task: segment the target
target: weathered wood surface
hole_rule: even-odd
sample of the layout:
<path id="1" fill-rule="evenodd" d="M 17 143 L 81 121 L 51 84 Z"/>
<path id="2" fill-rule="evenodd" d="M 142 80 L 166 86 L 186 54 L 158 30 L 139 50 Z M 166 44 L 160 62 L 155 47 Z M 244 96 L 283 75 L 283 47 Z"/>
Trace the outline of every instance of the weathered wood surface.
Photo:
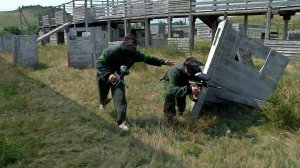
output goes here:
<path id="1" fill-rule="evenodd" d="M 286 56 L 291 59 L 300 59 L 300 41 L 293 41 L 275 40 L 265 40 L 264 42 L 264 46 L 265 45 L 278 52 L 285 56 Z"/>
<path id="2" fill-rule="evenodd" d="M 174 45 L 180 49 L 181 50 L 185 51 L 189 51 L 189 38 L 168 38 L 167 41 L 168 39 L 168 44 L 170 45 Z"/>
<path id="3" fill-rule="evenodd" d="M 3 51 L 9 52 L 12 53 L 13 36 L 11 35 L 6 35 L 2 36 L 2 41 Z"/>
<path id="4" fill-rule="evenodd" d="M 72 22 L 72 16 L 68 13 L 64 11 L 59 11 L 55 12 L 55 20 L 56 24 L 63 24 L 67 22 Z M 64 18 L 65 16 L 65 20 Z"/>
<path id="5" fill-rule="evenodd" d="M 189 14 L 196 15 L 223 15 L 225 11 L 229 14 L 233 15 L 237 14 L 256 13 L 266 13 L 269 6 L 271 7 L 274 13 L 287 10 L 300 11 L 300 1 L 296 0 L 273 0 L 270 4 L 270 0 L 193 0 L 195 1 L 187 0 L 117 0 L 113 1 L 93 0 L 87 1 L 87 19 L 85 19 L 85 0 L 72 0 L 64 5 L 68 7 L 68 11 L 74 18 L 74 22 L 82 22 L 86 20 L 90 22 L 95 21 L 109 19 L 121 20 L 135 18 L 139 19 L 147 17 L 149 18 L 173 16 L 188 16 Z M 42 11 L 40 14 L 39 21 L 40 25 L 47 26 L 49 25 L 49 17 L 50 19 L 50 25 L 61 24 L 62 19 L 51 15 L 50 18 L 48 12 Z M 61 8 L 60 4 L 59 8 Z"/>
<path id="6" fill-rule="evenodd" d="M 37 38 L 37 42 L 39 42 L 45 38 L 46 38 L 59 31 L 64 28 L 69 26 L 70 24 L 71 26 L 71 22 L 67 22 L 69 23 L 66 23 L 58 27 L 53 30 L 52 30 L 49 32 Z"/>
<path id="7" fill-rule="evenodd" d="M 79 68 L 87 67 L 91 67 L 94 66 L 97 58 L 102 51 L 104 49 L 108 47 L 107 31 L 103 31 L 101 27 L 89 27 L 87 28 L 70 28 L 69 32 L 68 33 L 68 45 L 69 66 Z"/>
<path id="8" fill-rule="evenodd" d="M 168 40 L 166 39 L 156 39 L 152 38 L 151 41 L 151 47 L 160 47 L 164 46 L 168 44 Z"/>
<path id="9" fill-rule="evenodd" d="M 36 35 L 19 35 L 17 36 L 13 36 L 12 53 L 13 62 L 16 64 L 18 64 L 24 66 L 34 66 L 38 64 L 37 46 L 36 37 L 37 39 Z"/>
<path id="10" fill-rule="evenodd" d="M 191 113 L 191 119 L 197 119 L 203 104 L 206 100 L 206 96 L 210 97 L 214 97 L 219 100 L 215 102 L 226 101 L 231 101 L 256 107 L 260 105 L 272 91 L 272 87 L 276 86 L 277 82 L 282 75 L 289 61 L 289 59 L 265 46 L 261 43 L 242 34 L 234 30 L 229 22 L 225 20 L 219 24 L 207 61 L 204 68 L 203 73 L 207 74 L 213 78 L 207 83 L 222 87 L 218 92 L 214 91 L 212 93 L 208 87 L 208 91 L 200 94 L 202 101 L 199 96 L 197 103 L 194 106 Z M 236 54 L 241 49 L 246 50 L 253 54 L 258 56 L 266 61 L 260 71 L 254 69 L 235 60 Z"/>

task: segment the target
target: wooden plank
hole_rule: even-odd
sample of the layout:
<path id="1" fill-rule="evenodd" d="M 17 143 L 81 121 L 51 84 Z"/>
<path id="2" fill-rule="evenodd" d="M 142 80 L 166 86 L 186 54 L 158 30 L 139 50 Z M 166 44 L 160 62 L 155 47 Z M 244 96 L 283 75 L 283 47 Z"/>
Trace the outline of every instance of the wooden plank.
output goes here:
<path id="1" fill-rule="evenodd" d="M 266 61 L 266 62 L 260 71 L 260 77 L 263 79 L 265 76 L 273 80 L 275 82 L 272 82 L 273 85 L 276 84 L 276 83 L 283 74 L 286 67 L 289 61 L 289 59 L 276 52 L 272 50 L 271 50 Z"/>
<path id="2" fill-rule="evenodd" d="M 46 38 L 57 32 L 66 27 L 67 27 L 73 23 L 69 22 L 67 23 L 66 23 L 58 27 L 53 30 L 52 30 L 49 32 L 45 34 L 40 37 L 37 38 L 37 42 L 39 42 L 45 38 Z"/>
<path id="3" fill-rule="evenodd" d="M 230 90 L 237 93 L 251 97 L 262 99 L 271 91 L 269 87 L 264 81 L 259 79 L 259 72 L 255 71 L 252 69 L 234 60 L 233 62 L 221 63 L 219 65 L 212 79 L 212 82 L 217 83 Z"/>
<path id="4" fill-rule="evenodd" d="M 221 53 L 224 45 L 224 43 L 220 42 L 219 42 L 226 34 L 226 33 L 230 31 L 230 25 L 228 21 L 224 21 L 220 23 L 217 29 L 217 32 L 214 39 L 209 55 L 204 68 L 203 73 L 204 73 L 213 77 L 215 71 L 221 58 L 219 57 L 221 56 L 214 56 Z M 204 87 L 198 96 L 198 100 L 194 105 L 191 112 L 190 117 L 191 122 L 195 121 L 199 115 L 200 112 L 204 102 L 207 92 L 205 87 Z"/>
<path id="5" fill-rule="evenodd" d="M 265 100 L 256 99 L 251 97 L 246 97 L 248 96 L 241 95 L 237 93 L 232 92 L 227 90 L 225 90 L 219 95 L 216 96 L 219 98 L 224 99 L 228 101 L 228 100 L 239 103 L 250 106 L 255 107 L 261 107 L 267 103 Z"/>
<path id="6" fill-rule="evenodd" d="M 198 117 L 204 103 L 206 96 L 208 88 L 203 87 L 197 97 L 198 100 L 194 105 L 191 112 L 190 117 L 190 123 L 193 124 Z"/>
<path id="7" fill-rule="evenodd" d="M 240 48 L 249 50 L 252 53 L 261 58 L 265 60 L 266 59 L 268 54 L 269 54 L 270 48 L 263 45 L 262 44 L 262 43 L 257 40 L 248 38 L 243 38 L 245 39 L 241 42 L 240 47 Z"/>

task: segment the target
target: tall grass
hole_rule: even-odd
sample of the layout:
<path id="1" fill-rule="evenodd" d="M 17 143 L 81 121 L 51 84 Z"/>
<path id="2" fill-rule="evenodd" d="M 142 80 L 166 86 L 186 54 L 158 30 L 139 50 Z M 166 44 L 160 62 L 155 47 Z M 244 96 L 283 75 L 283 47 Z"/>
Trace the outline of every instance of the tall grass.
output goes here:
<path id="1" fill-rule="evenodd" d="M 271 118 L 273 111 L 268 112 L 239 105 L 229 104 L 205 106 L 201 112 L 201 116 L 194 127 L 190 128 L 188 124 L 189 109 L 181 116 L 176 117 L 178 124 L 166 128 L 162 123 L 164 94 L 164 84 L 159 80 L 170 67 L 164 66 L 160 67 L 150 66 L 140 63 L 136 64 L 125 79 L 129 86 L 126 92 L 128 104 L 127 115 L 131 132 L 124 134 L 117 129 L 113 106 L 109 105 L 105 111 L 100 112 L 98 109 L 97 90 L 95 78 L 95 68 L 84 69 L 68 68 L 67 63 L 67 51 L 65 46 L 44 46 L 39 48 L 39 59 L 40 65 L 36 68 L 26 68 L 12 65 L 8 55 L 3 55 L 6 59 L 0 58 L 0 120 L 1 136 L 0 143 L 4 144 L 6 150 L 0 150 L 6 157 L 14 156 L 0 164 L 10 167 L 167 167 L 254 167 L 300 167 L 299 149 L 300 137 L 299 126 L 294 125 L 292 132 L 288 127 L 273 127 L 277 120 Z M 279 103 L 283 101 L 293 104 L 295 119 L 299 114 L 299 90 L 299 63 L 290 63 L 276 93 L 278 98 L 275 102 Z M 193 53 L 183 54 L 177 51 L 173 54 L 167 55 L 164 48 L 159 49 L 143 48 L 142 50 L 148 54 L 171 60 L 180 63 L 187 57 L 191 55 L 202 60 L 206 60 L 206 52 L 199 52 L 203 43 L 199 43 L 199 50 Z M 187 99 L 188 104 L 192 103 Z"/>
<path id="2" fill-rule="evenodd" d="M 300 82 L 299 78 L 300 74 L 299 70 L 300 64 L 298 61 L 290 63 L 287 69 L 287 75 L 282 78 L 274 92 L 272 93 L 268 99 L 271 105 L 265 107 L 263 111 L 266 113 L 271 120 L 274 126 L 289 129 L 296 130 L 300 128 L 300 91 L 295 88 L 300 88 Z"/>

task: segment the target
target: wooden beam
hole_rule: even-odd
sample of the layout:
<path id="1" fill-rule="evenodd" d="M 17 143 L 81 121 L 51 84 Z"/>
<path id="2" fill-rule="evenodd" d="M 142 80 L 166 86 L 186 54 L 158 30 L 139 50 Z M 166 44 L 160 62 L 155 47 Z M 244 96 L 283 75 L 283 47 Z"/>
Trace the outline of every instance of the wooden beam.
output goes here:
<path id="1" fill-rule="evenodd" d="M 145 21 L 145 46 L 148 47 L 150 46 L 150 40 L 151 36 L 150 27 L 150 19 L 146 18 Z"/>
<path id="2" fill-rule="evenodd" d="M 284 25 L 283 36 L 283 40 L 289 40 L 287 39 L 288 37 L 287 38 L 288 31 L 288 24 L 291 17 L 290 15 L 283 15 Z"/>
<path id="3" fill-rule="evenodd" d="M 212 23 L 212 41 L 213 41 L 217 30 L 218 24 L 217 20 L 213 20 Z"/>
<path id="4" fill-rule="evenodd" d="M 170 15 L 168 18 L 168 38 L 172 38 L 172 18 Z"/>
<path id="5" fill-rule="evenodd" d="M 194 49 L 194 36 L 195 32 L 194 34 L 195 30 L 195 20 L 194 16 L 190 15 L 189 18 L 189 33 L 190 31 L 189 36 L 189 47 L 190 51 Z"/>
<path id="6" fill-rule="evenodd" d="M 111 38 L 112 40 L 111 35 L 111 22 L 109 19 L 107 22 L 107 30 L 108 42 L 111 42 Z"/>
<path id="7" fill-rule="evenodd" d="M 85 8 L 85 26 L 87 29 L 88 25 L 88 13 L 87 4 L 87 0 L 85 0 L 85 4 L 84 2 Z"/>
<path id="8" fill-rule="evenodd" d="M 269 6 L 267 11 L 266 24 L 265 36 L 265 40 L 269 40 L 270 34 L 271 23 L 272 15 L 272 10 L 271 6 Z"/>
<path id="9" fill-rule="evenodd" d="M 130 21 L 131 20 L 125 19 L 124 21 L 125 35 L 131 34 Z"/>
<path id="10" fill-rule="evenodd" d="M 242 32 L 246 35 L 247 35 L 248 25 L 248 15 L 244 15 L 244 32 Z"/>
<path id="11" fill-rule="evenodd" d="M 66 15 L 65 8 L 65 4 L 63 4 L 63 23 L 66 23 Z"/>

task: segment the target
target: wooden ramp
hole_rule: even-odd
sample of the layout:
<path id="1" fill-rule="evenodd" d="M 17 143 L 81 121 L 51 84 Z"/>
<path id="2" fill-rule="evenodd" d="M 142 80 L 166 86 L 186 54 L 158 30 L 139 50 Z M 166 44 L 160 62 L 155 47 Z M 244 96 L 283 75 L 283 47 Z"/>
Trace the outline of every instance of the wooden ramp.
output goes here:
<path id="1" fill-rule="evenodd" d="M 69 22 L 68 23 L 64 23 L 64 24 L 58 27 L 53 30 L 52 30 L 45 34 L 37 38 L 37 42 L 39 42 L 43 40 L 43 39 L 48 37 L 64 28 L 67 27 L 73 23 Z"/>
<path id="2" fill-rule="evenodd" d="M 260 103 L 264 102 L 269 94 L 272 92 L 272 88 L 276 86 L 277 82 L 282 75 L 289 61 L 288 58 L 265 46 L 260 42 L 250 38 L 232 29 L 230 22 L 225 20 L 219 24 L 215 37 L 213 41 L 209 55 L 203 71 L 203 73 L 210 75 L 212 77 L 208 84 L 221 87 L 221 89 L 216 89 L 211 87 L 205 88 L 203 87 L 198 97 L 198 101 L 194 106 L 191 113 L 191 121 L 194 121 L 199 115 L 201 109 L 205 101 L 210 102 L 223 102 L 230 101 L 255 107 L 259 107 Z M 251 67 L 241 63 L 235 60 L 237 52 L 242 49 L 247 51 L 265 61 L 260 70 L 256 70 Z"/>

